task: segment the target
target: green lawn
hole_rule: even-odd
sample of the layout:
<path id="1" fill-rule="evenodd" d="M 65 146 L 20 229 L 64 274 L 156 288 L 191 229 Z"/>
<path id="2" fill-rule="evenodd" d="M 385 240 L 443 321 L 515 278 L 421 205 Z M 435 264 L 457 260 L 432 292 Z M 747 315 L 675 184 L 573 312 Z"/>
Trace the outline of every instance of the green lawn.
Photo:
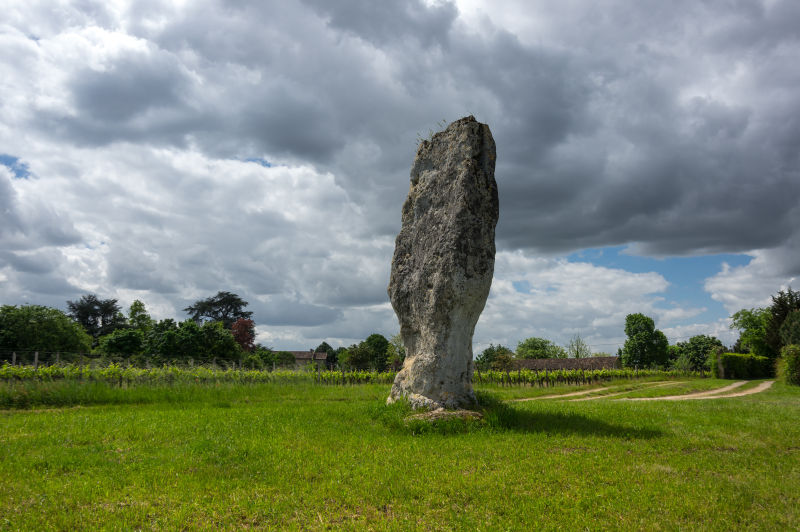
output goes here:
<path id="1" fill-rule="evenodd" d="M 383 407 L 388 385 L 318 386 L 307 384 L 224 385 L 106 391 L 106 405 L 0 411 L 0 529 L 362 529 L 430 530 L 699 529 L 795 529 L 800 519 L 800 390 L 777 383 L 766 392 L 738 398 L 679 402 L 570 401 L 544 400 L 504 404 L 500 400 L 524 395 L 524 388 L 483 388 L 483 397 L 489 404 L 486 422 L 403 425 L 404 407 Z M 732 382 L 698 379 L 689 384 L 660 388 L 659 393 L 697 391 Z M 527 388 L 528 396 L 553 391 Z"/>

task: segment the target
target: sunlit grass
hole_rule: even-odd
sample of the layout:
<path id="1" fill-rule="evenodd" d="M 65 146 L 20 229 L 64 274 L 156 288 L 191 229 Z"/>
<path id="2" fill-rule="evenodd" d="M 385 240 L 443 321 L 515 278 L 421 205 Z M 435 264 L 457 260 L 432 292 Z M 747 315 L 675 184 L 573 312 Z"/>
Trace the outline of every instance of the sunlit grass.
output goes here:
<path id="1" fill-rule="evenodd" d="M 637 402 L 602 400 L 579 402 L 545 400 L 507 403 L 514 389 L 478 388 L 486 408 L 484 421 L 426 425 L 403 422 L 408 410 L 404 405 L 384 407 L 388 386 L 241 385 L 187 386 L 171 391 L 149 387 L 108 392 L 112 404 L 0 411 L 0 528 L 32 530 L 55 529 L 245 529 L 510 529 L 793 529 L 800 520 L 800 389 L 777 384 L 764 393 L 734 399 L 675 402 Z M 705 389 L 715 382 L 699 378 L 680 390 Z"/>

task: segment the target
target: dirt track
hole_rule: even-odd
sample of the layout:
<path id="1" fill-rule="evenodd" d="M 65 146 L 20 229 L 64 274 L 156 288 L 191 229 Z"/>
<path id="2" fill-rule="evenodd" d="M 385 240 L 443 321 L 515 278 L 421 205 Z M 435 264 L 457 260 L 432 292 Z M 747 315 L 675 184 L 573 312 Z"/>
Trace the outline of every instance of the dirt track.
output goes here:
<path id="1" fill-rule="evenodd" d="M 554 394 L 536 397 L 515 399 L 510 400 L 507 402 L 519 402 L 546 399 L 557 399 L 573 397 L 577 397 L 615 388 L 617 387 L 599 387 L 601 388 L 596 388 L 563 394 Z M 654 386 L 656 387 L 676 383 L 675 381 L 657 381 L 655 382 L 645 383 L 646 386 Z M 623 393 L 629 393 L 629 390 L 623 392 L 596 397 L 575 400 L 573 401 L 597 399 L 619 395 Z"/>
<path id="2" fill-rule="evenodd" d="M 525 398 L 509 400 L 509 402 L 519 402 L 536 400 L 545 399 L 549 399 L 569 397 L 575 397 L 589 394 L 591 393 L 608 389 L 608 388 L 603 387 L 601 388 L 596 388 L 574 392 L 566 394 L 557 394 L 541 396 L 537 397 Z"/>
<path id="3" fill-rule="evenodd" d="M 611 394 L 598 396 L 588 397 L 578 399 L 574 399 L 570 402 L 583 401 L 598 400 L 621 395 L 632 392 L 630 390 L 627 390 Z M 677 384 L 681 384 L 683 381 L 667 381 L 669 382 L 648 383 L 647 389 L 655 388 Z"/>
<path id="4" fill-rule="evenodd" d="M 724 387 L 690 394 L 656 397 L 630 398 L 614 399 L 618 401 L 649 401 L 664 400 L 668 401 L 691 400 L 701 400 L 738 397 L 750 395 L 762 392 L 770 388 L 776 381 L 765 381 L 754 387 L 743 391 L 728 393 L 746 384 L 749 381 L 738 381 Z M 611 389 L 607 387 L 601 387 L 564 394 L 556 394 L 529 398 L 513 399 L 508 402 L 518 402 L 545 399 L 557 399 L 577 397 Z M 571 402 L 605 399 L 632 392 L 627 390 L 621 392 L 593 397 L 587 397 L 576 399 L 571 399 Z M 672 381 L 662 382 L 646 383 L 647 389 L 681 383 L 678 381 Z"/>
<path id="5" fill-rule="evenodd" d="M 643 401 L 666 400 L 674 401 L 681 400 L 701 400 L 739 397 L 759 393 L 771 387 L 775 381 L 766 381 L 750 389 L 733 393 L 725 393 L 740 387 L 747 383 L 747 381 L 738 381 L 725 387 L 692 394 L 658 397 L 636 398 L 625 398 L 617 400 L 632 401 Z"/>

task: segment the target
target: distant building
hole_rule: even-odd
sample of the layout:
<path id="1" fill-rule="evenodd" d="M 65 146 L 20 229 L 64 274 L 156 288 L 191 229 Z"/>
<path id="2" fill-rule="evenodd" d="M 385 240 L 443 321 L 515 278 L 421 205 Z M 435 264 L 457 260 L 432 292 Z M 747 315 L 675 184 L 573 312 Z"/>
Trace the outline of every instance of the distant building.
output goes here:
<path id="1" fill-rule="evenodd" d="M 315 352 L 312 350 L 307 351 L 287 351 L 295 357 L 295 364 L 299 367 L 315 363 L 322 369 L 325 369 L 326 365 L 327 353 L 323 352 Z"/>
<path id="2" fill-rule="evenodd" d="M 591 357 L 576 359 L 576 358 L 544 359 L 519 359 L 514 361 L 514 369 L 526 369 L 542 371 L 546 370 L 550 371 L 563 369 L 566 370 L 579 369 L 588 370 L 615 369 L 621 367 L 619 357 L 613 356 L 608 357 Z"/>

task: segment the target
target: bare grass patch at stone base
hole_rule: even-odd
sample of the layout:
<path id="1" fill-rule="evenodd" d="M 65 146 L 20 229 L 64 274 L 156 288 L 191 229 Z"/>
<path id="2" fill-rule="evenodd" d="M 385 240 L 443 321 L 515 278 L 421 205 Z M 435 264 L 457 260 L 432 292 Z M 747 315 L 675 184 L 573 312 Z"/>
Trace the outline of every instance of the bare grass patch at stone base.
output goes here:
<path id="1" fill-rule="evenodd" d="M 210 394 L 203 386 L 183 389 L 178 397 L 163 393 L 157 401 L 45 410 L 7 410 L 0 413 L 0 528 L 16 530 L 71 529 L 378 529 L 401 530 L 503 529 L 520 530 L 609 529 L 792 529 L 800 519 L 800 389 L 777 383 L 763 393 L 719 401 L 645 402 L 587 401 L 536 401 L 508 403 L 493 389 L 477 389 L 486 406 L 483 421 L 445 424 L 422 431 L 401 422 L 410 412 L 402 405 L 384 406 L 388 385 L 325 387 L 306 384 L 220 387 Z M 702 389 L 710 378 L 679 386 Z"/>

